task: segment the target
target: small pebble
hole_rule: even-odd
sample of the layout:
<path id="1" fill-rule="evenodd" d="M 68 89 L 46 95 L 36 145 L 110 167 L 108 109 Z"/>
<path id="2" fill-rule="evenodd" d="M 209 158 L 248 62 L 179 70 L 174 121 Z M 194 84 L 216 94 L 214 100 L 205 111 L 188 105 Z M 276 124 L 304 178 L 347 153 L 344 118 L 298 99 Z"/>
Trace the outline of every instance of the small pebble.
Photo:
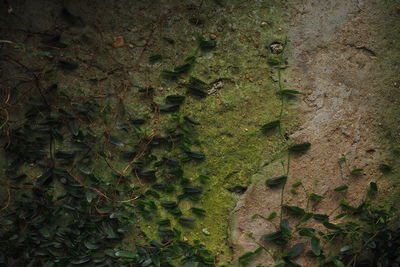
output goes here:
<path id="1" fill-rule="evenodd" d="M 265 21 L 263 21 L 262 23 L 261 21 L 261 26 L 264 27 L 268 25 L 269 24 Z"/>
<path id="2" fill-rule="evenodd" d="M 203 234 L 207 235 L 208 236 L 212 234 L 205 228 L 202 229 Z"/>
<path id="3" fill-rule="evenodd" d="M 212 33 L 209 35 L 209 37 L 211 40 L 215 40 L 217 38 L 216 34 Z"/>

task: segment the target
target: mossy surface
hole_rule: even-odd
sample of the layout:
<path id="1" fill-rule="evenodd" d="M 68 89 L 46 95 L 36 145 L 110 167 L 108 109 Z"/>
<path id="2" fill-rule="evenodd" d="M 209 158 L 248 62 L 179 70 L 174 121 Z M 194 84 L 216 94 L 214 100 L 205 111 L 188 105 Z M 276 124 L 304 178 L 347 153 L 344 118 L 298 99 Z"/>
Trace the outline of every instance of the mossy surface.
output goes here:
<path id="1" fill-rule="evenodd" d="M 44 69 L 41 82 L 44 87 L 57 82 L 59 95 L 67 95 L 71 105 L 83 100 L 95 103 L 102 115 L 102 120 L 82 123 L 79 128 L 85 133 L 91 133 L 98 141 L 93 147 L 98 151 L 103 151 L 104 155 L 95 155 L 90 160 L 90 168 L 94 176 L 103 183 L 123 183 L 126 195 L 118 197 L 124 201 L 135 197 L 135 190 L 141 186 L 132 173 L 126 173 L 128 162 L 119 160 L 118 149 L 107 140 L 110 134 L 124 142 L 124 150 L 134 149 L 138 139 L 155 131 L 161 135 L 166 134 L 165 129 L 186 115 L 200 122 L 193 134 L 192 150 L 205 152 L 206 157 L 204 161 L 183 164 L 184 175 L 192 184 L 204 186 L 201 200 L 195 202 L 187 200 L 181 201 L 180 207 L 185 217 L 195 217 L 189 209 L 193 206 L 206 209 L 206 217 L 197 217 L 194 225 L 188 228 L 178 224 L 175 218 L 159 207 L 157 215 L 150 218 L 137 218 L 138 223 L 126 235 L 120 246 L 131 251 L 139 240 L 158 239 L 156 222 L 161 218 L 170 218 L 173 226 L 182 231 L 183 239 L 201 241 L 215 254 L 218 264 L 229 264 L 231 257 L 227 234 L 229 214 L 233 208 L 239 195 L 228 190 L 236 186 L 248 187 L 252 175 L 257 172 L 262 164 L 270 160 L 282 150 L 283 136 L 264 134 L 260 129 L 262 125 L 278 118 L 282 102 L 277 93 L 276 73 L 267 64 L 267 59 L 272 56 L 268 46 L 275 41 L 285 42 L 288 16 L 285 2 L 279 1 L 205 1 L 200 4 L 184 4 L 179 1 L 163 1 L 151 3 L 122 1 L 111 5 L 105 2 L 94 7 L 84 3 L 71 2 L 67 8 L 85 21 L 84 27 L 69 27 L 61 18 L 49 16 L 53 11 L 61 8 L 60 3 L 55 2 L 33 11 L 21 7 L 21 15 L 26 14 L 25 26 L 37 15 L 34 26 L 48 30 L 60 24 L 64 29 L 59 39 L 69 47 L 61 51 L 53 50 L 43 52 L 39 37 L 30 38 L 24 43 L 24 33 L 9 31 L 3 37 L 23 46 L 23 50 L 10 46 L 10 51 L 26 66 Z M 154 114 L 150 107 L 152 103 L 164 103 L 165 96 L 172 94 L 187 94 L 183 85 L 191 75 L 216 86 L 214 92 L 202 99 L 188 95 L 179 112 L 179 118 L 170 114 Z M 183 64 L 185 58 L 196 55 L 196 61 L 190 71 L 176 80 L 163 77 L 161 72 Z M 286 104 L 282 119 L 284 126 L 281 133 L 291 133 L 298 123 L 291 109 L 296 107 L 296 100 Z M 138 117 L 146 119 L 145 125 L 137 129 L 134 136 L 115 127 L 128 119 Z M 35 165 L 26 165 L 20 170 L 29 176 L 28 181 L 35 181 L 43 171 Z M 199 41 L 210 37 L 215 34 L 217 47 L 207 51 L 198 49 Z M 58 59 L 66 59 L 79 63 L 79 68 L 73 71 L 61 70 L 57 65 Z M 154 87 L 154 96 L 151 100 L 139 92 L 139 88 Z M 122 182 L 111 175 L 114 170 L 126 174 L 128 179 Z M 160 200 L 174 200 L 180 192 L 161 194 Z M 113 41 L 116 36 L 122 36 L 126 43 L 121 47 L 113 47 Z M 69 150 L 70 144 L 66 141 L 56 145 L 55 150 Z M 157 62 L 149 62 L 149 56 L 159 53 L 163 58 Z M 55 180 L 54 195 L 58 196 L 63 188 Z M 17 75 L 20 70 L 11 67 L 5 75 Z M 162 150 L 154 148 L 153 154 L 159 158 L 165 154 Z M 201 174 L 210 178 L 206 183 L 201 184 L 198 179 Z M 78 178 L 80 172 L 72 171 Z"/>

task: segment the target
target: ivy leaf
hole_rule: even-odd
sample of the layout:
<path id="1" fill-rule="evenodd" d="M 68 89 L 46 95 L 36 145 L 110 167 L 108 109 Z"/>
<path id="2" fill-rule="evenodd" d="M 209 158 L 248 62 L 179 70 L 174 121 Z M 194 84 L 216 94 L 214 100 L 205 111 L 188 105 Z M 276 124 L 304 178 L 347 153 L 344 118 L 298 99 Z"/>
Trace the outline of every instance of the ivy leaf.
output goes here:
<path id="1" fill-rule="evenodd" d="M 173 104 L 178 104 L 178 105 L 182 103 L 183 103 L 183 102 L 185 98 L 185 96 L 179 95 L 168 95 L 166 98 L 166 102 Z"/>
<path id="2" fill-rule="evenodd" d="M 183 188 L 183 192 L 187 194 L 198 194 L 202 192 L 202 188 L 198 186 L 192 186 L 190 187 L 185 187 Z"/>
<path id="3" fill-rule="evenodd" d="M 312 236 L 311 240 L 310 240 L 312 252 L 315 254 L 313 255 L 319 256 L 321 255 L 320 242 L 320 241 L 317 237 L 313 236 Z"/>
<path id="4" fill-rule="evenodd" d="M 194 207 L 193 206 L 190 210 L 195 214 L 199 216 L 205 216 L 206 212 L 206 210 L 200 208 Z"/>
<path id="5" fill-rule="evenodd" d="M 324 221 L 323 224 L 325 227 L 331 230 L 335 230 L 340 231 L 341 229 L 341 227 L 337 225 L 331 223 L 327 221 Z"/>
<path id="6" fill-rule="evenodd" d="M 162 73 L 163 76 L 171 78 L 175 78 L 179 76 L 179 72 L 166 70 L 163 70 Z"/>
<path id="7" fill-rule="evenodd" d="M 340 250 L 341 253 L 344 253 L 351 250 L 352 248 L 352 246 L 350 245 L 345 245 L 347 246 L 343 246 Z"/>
<path id="8" fill-rule="evenodd" d="M 280 120 L 275 120 L 273 121 L 272 121 L 263 125 L 261 128 L 264 132 L 265 131 L 272 130 L 273 129 L 280 126 Z"/>
<path id="9" fill-rule="evenodd" d="M 254 251 L 248 252 L 244 254 L 239 257 L 239 262 L 243 265 L 247 264 L 250 259 L 261 252 L 263 249 L 263 247 L 259 246 L 261 247 L 259 247 Z"/>
<path id="10" fill-rule="evenodd" d="M 352 169 L 350 172 L 351 175 L 355 176 L 360 174 L 364 171 L 363 170 L 362 168 L 354 168 L 356 169 Z"/>
<path id="11" fill-rule="evenodd" d="M 390 172 L 392 169 L 392 167 L 386 164 L 380 164 L 379 166 L 379 170 L 383 172 Z"/>
<path id="12" fill-rule="evenodd" d="M 325 221 L 329 219 L 329 216 L 324 214 L 313 214 L 313 218 L 316 220 L 321 221 Z"/>
<path id="13" fill-rule="evenodd" d="M 334 259 L 333 262 L 337 267 L 345 267 L 345 264 L 341 261 L 337 259 Z"/>
<path id="14" fill-rule="evenodd" d="M 295 245 L 288 250 L 287 253 L 289 259 L 294 259 L 298 257 L 304 250 L 304 243 L 299 243 Z"/>
<path id="15" fill-rule="evenodd" d="M 302 208 L 295 206 L 283 205 L 282 207 L 285 209 L 289 212 L 295 215 L 303 215 L 305 214 L 305 210 Z"/>
<path id="16" fill-rule="evenodd" d="M 271 221 L 277 216 L 277 212 L 271 212 L 267 218 L 267 220 Z"/>
<path id="17" fill-rule="evenodd" d="M 190 63 L 186 63 L 186 64 L 181 65 L 174 68 L 174 72 L 179 73 L 183 73 L 187 71 L 191 68 L 191 64 Z"/>
<path id="18" fill-rule="evenodd" d="M 289 223 L 287 219 L 283 219 L 280 224 L 280 230 L 282 233 L 282 234 L 287 236 L 291 236 L 292 232 L 290 228 Z"/>
<path id="19" fill-rule="evenodd" d="M 175 104 L 163 104 L 159 105 L 159 108 L 160 112 L 175 112 L 179 110 L 179 105 Z"/>
<path id="20" fill-rule="evenodd" d="M 279 92 L 281 95 L 292 96 L 299 94 L 300 94 L 300 92 L 296 90 L 286 89 L 282 89 L 284 90 L 280 90 Z"/>
<path id="21" fill-rule="evenodd" d="M 268 65 L 273 66 L 277 66 L 281 64 L 281 61 L 279 59 L 275 58 L 269 58 L 267 61 Z"/>
<path id="22" fill-rule="evenodd" d="M 75 119 L 72 119 L 68 120 L 68 125 L 71 132 L 74 136 L 78 136 L 79 132 L 80 125 L 78 123 Z"/>
<path id="23" fill-rule="evenodd" d="M 114 136 L 110 136 L 109 140 L 111 144 L 112 144 L 118 147 L 122 147 L 126 145 L 122 142 L 122 141 L 115 137 Z"/>
<path id="24" fill-rule="evenodd" d="M 136 253 L 128 251 L 117 251 L 116 253 L 115 251 L 115 256 L 119 257 L 130 258 L 134 259 L 138 257 L 138 255 Z"/>
<path id="25" fill-rule="evenodd" d="M 312 213 L 306 213 L 301 219 L 300 217 L 299 223 L 301 223 L 306 222 L 312 218 L 314 214 Z"/>
<path id="26" fill-rule="evenodd" d="M 154 63 L 161 60 L 162 59 L 162 55 L 160 54 L 155 54 L 150 56 L 149 57 L 149 61 L 150 63 Z"/>
<path id="27" fill-rule="evenodd" d="M 273 241 L 279 239 L 280 239 L 284 236 L 282 236 L 282 232 L 280 231 L 276 231 L 278 232 L 275 232 L 268 234 L 263 235 L 261 238 L 263 241 Z"/>
<path id="28" fill-rule="evenodd" d="M 302 152 L 306 151 L 310 148 L 311 144 L 309 142 L 305 142 L 305 143 L 298 144 L 294 144 L 290 146 L 288 150 L 291 152 Z"/>
<path id="29" fill-rule="evenodd" d="M 168 209 L 173 209 L 178 207 L 177 203 L 174 201 L 161 201 L 160 205 L 165 208 Z"/>
<path id="30" fill-rule="evenodd" d="M 303 228 L 298 228 L 299 233 L 301 236 L 305 236 L 312 237 L 314 235 L 315 231 L 315 229 L 313 228 L 305 227 L 301 227 Z"/>
<path id="31" fill-rule="evenodd" d="M 185 226 L 189 226 L 193 224 L 195 221 L 195 219 L 194 218 L 190 218 L 182 217 L 178 219 L 178 222 L 181 224 Z"/>
<path id="32" fill-rule="evenodd" d="M 197 121 L 187 116 L 184 116 L 184 120 L 185 120 L 194 125 L 200 125 L 200 122 Z"/>
<path id="33" fill-rule="evenodd" d="M 47 170 L 37 179 L 36 183 L 39 185 L 48 185 L 51 181 L 52 179 L 51 178 L 53 173 L 53 169 L 49 169 Z"/>
<path id="34" fill-rule="evenodd" d="M 287 179 L 287 176 L 281 176 L 272 178 L 266 180 L 266 185 L 270 187 L 274 187 L 285 183 Z"/>
<path id="35" fill-rule="evenodd" d="M 58 66 L 61 68 L 67 70 L 73 70 L 77 69 L 79 65 L 78 64 L 78 63 L 72 61 L 60 60 L 59 59 Z"/>
<path id="36" fill-rule="evenodd" d="M 323 199 L 324 197 L 320 195 L 315 193 L 312 193 L 309 195 L 310 199 L 315 201 Z"/>
<path id="37" fill-rule="evenodd" d="M 186 151 L 186 153 L 190 158 L 194 159 L 201 160 L 205 158 L 205 154 L 201 152 L 190 151 Z"/>
<path id="38" fill-rule="evenodd" d="M 348 189 L 348 186 L 347 185 L 343 185 L 341 186 L 340 186 L 334 189 L 334 191 L 339 192 L 344 191 Z"/>
<path id="39" fill-rule="evenodd" d="M 378 192 L 378 188 L 377 183 L 373 182 L 371 182 L 370 185 L 370 191 L 372 194 L 376 194 Z"/>
<path id="40" fill-rule="evenodd" d="M 205 49 L 211 49 L 216 47 L 216 40 L 202 40 L 200 43 L 200 48 Z"/>

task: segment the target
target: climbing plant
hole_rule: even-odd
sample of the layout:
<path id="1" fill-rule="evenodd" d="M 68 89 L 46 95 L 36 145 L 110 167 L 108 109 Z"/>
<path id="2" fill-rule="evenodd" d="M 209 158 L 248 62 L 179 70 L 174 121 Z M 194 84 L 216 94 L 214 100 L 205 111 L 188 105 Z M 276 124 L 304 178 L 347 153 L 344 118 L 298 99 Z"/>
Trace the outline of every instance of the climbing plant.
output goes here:
<path id="1" fill-rule="evenodd" d="M 253 240 L 260 246 L 254 251 L 247 252 L 238 258 L 240 266 L 247 266 L 254 257 L 263 252 L 268 253 L 275 261 L 275 267 L 292 266 L 301 266 L 294 260 L 303 254 L 319 259 L 320 266 L 398 266 L 400 262 L 400 228 L 392 222 L 397 210 L 391 208 L 387 210 L 374 207 L 373 200 L 378 194 L 378 181 L 371 182 L 369 190 L 361 203 L 355 207 L 342 200 L 335 209 L 328 214 L 319 214 L 312 212 L 312 206 L 322 200 L 324 196 L 308 191 L 300 181 L 291 185 L 291 194 L 298 194 L 299 187 L 307 197 L 306 207 L 293 206 L 285 203 L 285 190 L 289 175 L 291 154 L 305 154 L 311 146 L 310 142 L 300 143 L 292 143 L 288 140 L 285 145 L 287 156 L 286 167 L 283 161 L 281 162 L 286 172 L 280 176 L 266 179 L 265 186 L 271 190 L 281 190 L 280 201 L 280 213 L 273 212 L 267 217 L 257 214 L 253 217 L 260 217 L 270 222 L 279 215 L 279 224 L 275 225 L 276 231 L 262 235 L 261 240 Z M 286 68 L 287 63 L 283 53 L 288 41 L 283 43 L 276 42 L 271 45 L 271 53 L 267 63 L 273 67 L 278 77 L 277 82 L 277 94 L 281 95 L 281 108 L 277 119 L 264 124 L 260 129 L 267 134 L 273 134 L 278 127 L 279 137 L 283 140 L 287 139 L 282 131 L 282 117 L 286 99 L 299 95 L 298 91 L 284 88 L 281 71 Z M 349 169 L 346 157 L 338 159 L 339 164 L 344 164 L 350 176 L 354 178 L 363 172 L 362 168 Z M 342 194 L 352 185 L 344 184 L 332 190 L 338 194 Z M 388 164 L 380 164 L 379 169 L 383 172 L 389 172 L 393 169 Z M 315 227 L 315 223 L 309 223 L 312 220 L 322 225 Z M 301 241 L 288 247 L 294 240 Z M 336 216 L 332 215 L 339 210 L 343 211 Z M 276 47 L 282 48 L 276 51 Z M 340 221 L 334 224 L 333 221 Z M 309 251 L 304 250 L 309 247 Z"/>

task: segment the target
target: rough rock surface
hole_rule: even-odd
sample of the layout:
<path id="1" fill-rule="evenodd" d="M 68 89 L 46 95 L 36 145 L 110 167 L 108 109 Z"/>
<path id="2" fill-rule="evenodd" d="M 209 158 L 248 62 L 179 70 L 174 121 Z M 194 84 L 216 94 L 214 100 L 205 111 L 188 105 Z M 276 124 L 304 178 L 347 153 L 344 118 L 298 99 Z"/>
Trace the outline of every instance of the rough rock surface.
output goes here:
<path id="1" fill-rule="evenodd" d="M 289 29 L 290 51 L 289 62 L 291 66 L 289 81 L 291 87 L 300 91 L 303 95 L 299 100 L 305 119 L 299 130 L 290 136 L 295 142 L 308 142 L 312 144 L 309 152 L 291 158 L 289 175 L 283 202 L 305 208 L 310 212 L 328 214 L 332 212 L 331 221 L 336 222 L 333 218 L 340 210 L 333 212 L 343 199 L 355 206 L 362 200 L 371 181 L 375 181 L 379 176 L 377 165 L 386 157 L 387 144 L 381 140 L 380 125 L 377 113 L 382 81 L 384 74 L 379 68 L 380 57 L 385 49 L 385 41 L 381 39 L 383 15 L 389 7 L 384 5 L 386 1 L 334 0 L 325 1 L 309 0 L 292 1 L 295 15 Z M 278 160 L 262 169 L 253 179 L 253 183 L 238 203 L 232 215 L 232 242 L 237 258 L 245 252 L 257 249 L 261 235 L 275 231 L 279 221 L 281 190 L 266 188 L 265 183 L 266 178 L 283 175 L 282 163 Z M 292 183 L 302 182 L 308 193 L 313 192 L 326 197 L 317 205 L 308 205 L 305 192 L 298 188 L 299 194 L 295 195 L 290 192 Z M 270 254 L 262 252 L 248 266 L 269 265 L 275 263 Z M 304 256 L 296 261 L 303 266 L 317 266 L 314 259 Z M 337 186 L 348 184 L 350 188 L 345 195 L 334 191 Z M 265 217 L 275 211 L 279 215 L 271 222 L 253 214 L 259 214 Z M 362 168 L 363 172 L 354 178 L 350 173 L 353 168 Z M 340 157 L 346 157 L 347 164 L 337 162 Z M 319 228 L 314 221 L 311 226 Z M 282 158 L 286 166 L 286 155 Z"/>

